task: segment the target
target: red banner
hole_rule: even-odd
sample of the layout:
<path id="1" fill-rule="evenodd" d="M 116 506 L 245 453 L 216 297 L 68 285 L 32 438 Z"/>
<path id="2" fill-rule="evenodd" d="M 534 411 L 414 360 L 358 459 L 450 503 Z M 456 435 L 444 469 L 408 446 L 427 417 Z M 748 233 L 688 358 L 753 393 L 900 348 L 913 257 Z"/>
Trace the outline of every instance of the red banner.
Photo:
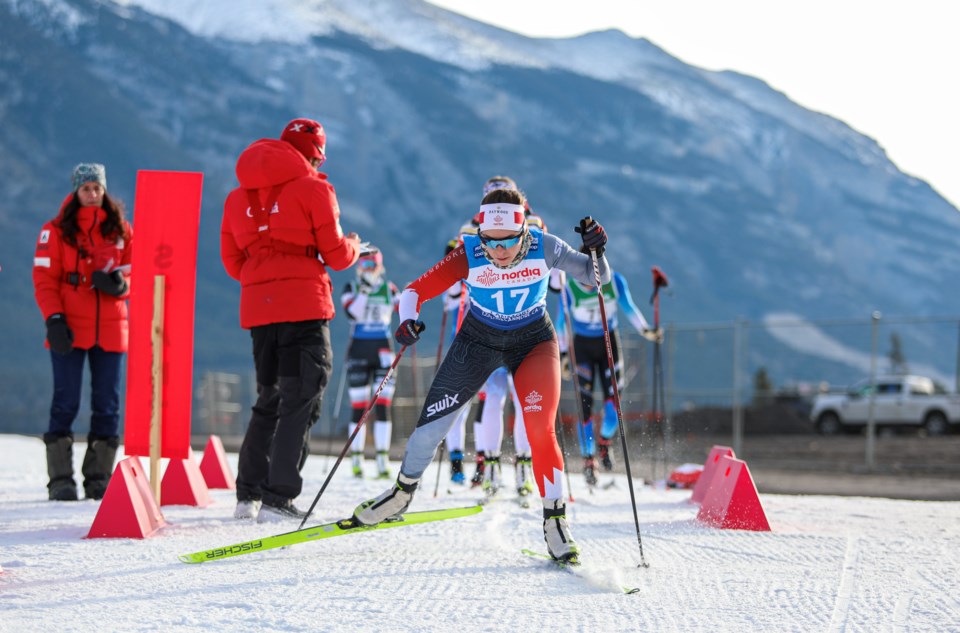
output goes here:
<path id="1" fill-rule="evenodd" d="M 150 427 L 152 404 L 152 325 L 155 275 L 165 275 L 162 410 L 162 458 L 188 459 L 190 446 L 195 297 L 198 239 L 203 173 L 138 171 L 134 211 L 134 235 L 131 268 L 130 329 L 127 378 L 124 448 L 126 455 L 149 456 Z"/>

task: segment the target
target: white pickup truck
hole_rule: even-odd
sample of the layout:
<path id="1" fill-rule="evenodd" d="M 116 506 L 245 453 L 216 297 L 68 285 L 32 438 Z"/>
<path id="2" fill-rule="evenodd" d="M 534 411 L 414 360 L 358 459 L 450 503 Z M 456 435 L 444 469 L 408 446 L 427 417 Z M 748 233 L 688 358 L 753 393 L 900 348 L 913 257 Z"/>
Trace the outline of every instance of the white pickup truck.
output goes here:
<path id="1" fill-rule="evenodd" d="M 922 426 L 929 435 L 942 435 L 952 430 L 952 425 L 960 425 L 960 396 L 948 393 L 937 383 L 930 378 L 914 375 L 878 376 L 874 381 L 876 392 L 873 398 L 875 423 L 878 427 L 895 425 L 912 426 Z M 843 430 L 856 431 L 862 429 L 868 421 L 871 398 L 871 379 L 864 379 L 854 384 L 844 393 L 828 393 L 817 395 L 814 400 L 810 416 L 818 431 L 824 435 L 835 434 Z"/>

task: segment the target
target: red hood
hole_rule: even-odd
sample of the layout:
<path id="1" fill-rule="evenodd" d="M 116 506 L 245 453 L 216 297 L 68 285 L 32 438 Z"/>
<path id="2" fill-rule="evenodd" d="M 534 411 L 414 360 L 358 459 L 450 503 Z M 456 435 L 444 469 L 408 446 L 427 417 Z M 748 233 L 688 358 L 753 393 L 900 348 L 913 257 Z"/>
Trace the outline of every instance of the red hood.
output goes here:
<path id="1" fill-rule="evenodd" d="M 317 173 L 306 159 L 290 144 L 284 141 L 273 139 L 261 139 L 253 143 L 242 152 L 236 164 L 236 174 L 242 189 L 260 189 L 288 182 L 297 178 L 314 175 Z"/>

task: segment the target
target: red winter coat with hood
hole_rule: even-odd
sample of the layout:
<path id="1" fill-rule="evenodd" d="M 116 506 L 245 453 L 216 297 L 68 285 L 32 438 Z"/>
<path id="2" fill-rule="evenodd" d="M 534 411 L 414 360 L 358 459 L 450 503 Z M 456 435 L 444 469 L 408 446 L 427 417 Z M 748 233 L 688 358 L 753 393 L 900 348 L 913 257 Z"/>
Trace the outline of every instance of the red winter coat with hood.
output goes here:
<path id="1" fill-rule="evenodd" d="M 299 151 L 284 140 L 262 139 L 250 145 L 238 158 L 236 172 L 240 186 L 229 193 L 225 201 L 221 232 L 221 257 L 227 274 L 241 282 L 240 323 L 246 329 L 267 324 L 333 318 L 335 312 L 330 279 L 324 264 L 336 270 L 343 270 L 355 263 L 359 255 L 353 241 L 345 239 L 339 223 L 339 209 L 334 190 L 324 175 L 317 173 Z M 260 231 L 252 215 L 247 190 L 255 190 L 261 204 L 267 204 L 272 188 L 283 185 L 268 217 L 268 231 Z M 264 236 L 289 245 L 304 246 L 304 253 L 290 253 L 264 246 Z M 323 260 L 306 254 L 311 245 Z"/>
<path id="2" fill-rule="evenodd" d="M 76 235 L 76 247 L 64 241 L 60 224 L 64 209 L 73 196 L 65 199 L 57 218 L 43 225 L 36 245 L 33 272 L 33 279 L 36 300 L 45 320 L 54 313 L 64 313 L 67 325 L 74 333 L 73 348 L 90 349 L 96 345 L 109 352 L 126 352 L 128 347 L 128 316 L 126 300 L 129 293 L 129 271 L 132 237 L 125 240 L 122 236 L 106 238 L 101 234 L 101 223 L 106 219 L 106 212 L 101 207 L 80 207 L 77 212 L 79 230 Z M 94 270 L 112 271 L 120 267 L 128 281 L 128 291 L 119 297 L 113 297 L 92 287 L 91 276 Z M 129 224 L 124 222 L 127 235 L 133 236 Z"/>

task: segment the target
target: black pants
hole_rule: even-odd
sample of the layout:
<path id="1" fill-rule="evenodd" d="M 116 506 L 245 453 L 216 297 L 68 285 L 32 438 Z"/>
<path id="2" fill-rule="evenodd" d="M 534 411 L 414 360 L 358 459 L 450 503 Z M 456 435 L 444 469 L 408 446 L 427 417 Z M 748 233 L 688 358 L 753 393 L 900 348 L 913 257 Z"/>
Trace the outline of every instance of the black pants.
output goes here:
<path id="1" fill-rule="evenodd" d="M 352 339 L 347 354 L 347 372 L 351 403 L 353 404 L 351 421 L 358 424 L 375 387 L 380 385 L 387 373 L 392 362 L 392 343 L 390 339 Z M 391 421 L 391 404 L 395 389 L 395 379 L 392 375 L 384 385 L 374 406 L 375 421 Z M 365 395 L 358 397 L 355 393 L 361 389 Z"/>
<path id="2" fill-rule="evenodd" d="M 577 362 L 577 373 L 579 381 L 582 409 L 585 420 L 590 418 L 594 404 L 593 395 L 595 380 L 599 379 L 604 398 L 613 398 L 613 389 L 605 340 L 604 336 L 594 337 L 574 335 L 574 351 Z M 610 330 L 611 342 L 616 379 L 619 385 L 621 372 L 620 359 L 621 355 L 619 338 L 616 330 Z"/>
<path id="3" fill-rule="evenodd" d="M 237 500 L 261 499 L 268 505 L 279 506 L 297 497 L 303 488 L 300 472 L 307 457 L 309 430 L 319 417 L 322 395 L 331 371 L 331 345 L 328 324 L 324 319 L 298 322 L 271 324 L 252 328 L 251 333 L 257 381 L 258 396 L 240 452 L 237 482 Z"/>

